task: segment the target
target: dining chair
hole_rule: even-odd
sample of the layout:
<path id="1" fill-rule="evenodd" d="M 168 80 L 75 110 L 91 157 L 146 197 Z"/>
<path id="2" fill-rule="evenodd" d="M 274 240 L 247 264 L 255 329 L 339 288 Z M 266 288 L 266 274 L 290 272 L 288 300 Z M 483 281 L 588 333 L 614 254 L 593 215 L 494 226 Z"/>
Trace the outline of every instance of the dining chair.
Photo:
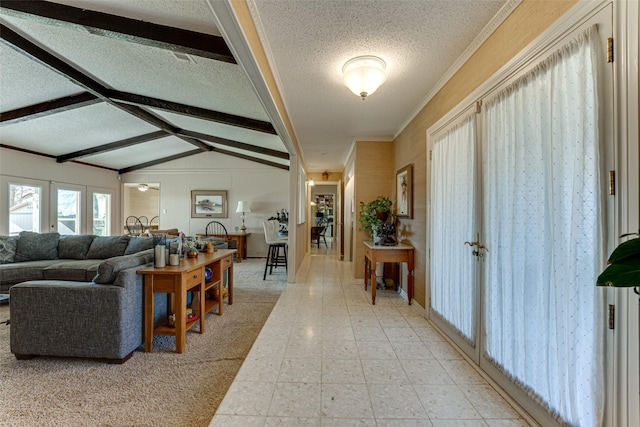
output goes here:
<path id="1" fill-rule="evenodd" d="M 134 216 L 130 216 L 126 218 L 125 225 L 130 236 L 140 236 L 144 231 L 142 223 L 138 217 Z"/>

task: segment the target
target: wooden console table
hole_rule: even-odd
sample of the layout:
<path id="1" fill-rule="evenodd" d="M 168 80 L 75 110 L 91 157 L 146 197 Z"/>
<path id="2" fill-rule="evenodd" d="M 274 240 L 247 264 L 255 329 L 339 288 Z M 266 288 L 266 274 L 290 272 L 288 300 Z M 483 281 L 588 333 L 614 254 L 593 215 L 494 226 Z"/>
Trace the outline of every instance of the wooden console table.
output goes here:
<path id="1" fill-rule="evenodd" d="M 409 245 L 401 244 L 394 246 L 375 246 L 372 241 L 364 241 L 365 250 L 364 269 L 364 279 L 365 291 L 367 288 L 369 279 L 371 279 L 372 300 L 372 304 L 375 305 L 376 291 L 376 278 L 375 267 L 377 262 L 406 262 L 408 269 L 408 304 L 411 305 L 413 294 L 414 247 Z"/>
<path id="2" fill-rule="evenodd" d="M 237 250 L 236 257 L 236 262 L 241 263 L 242 259 L 247 259 L 247 237 L 252 234 L 249 232 L 239 232 L 235 233 L 228 233 L 228 236 L 231 241 L 235 241 Z M 211 234 L 208 236 L 213 236 L 217 237 L 226 238 L 226 235 L 218 234 Z M 207 236 L 207 234 L 198 234 L 196 235 L 202 237 Z"/>
<path id="3" fill-rule="evenodd" d="M 223 315 L 223 272 L 228 269 L 228 304 L 233 304 L 233 256 L 237 250 L 222 249 L 211 253 L 200 253 L 197 258 L 182 258 L 179 266 L 167 266 L 162 268 L 148 267 L 137 270 L 138 274 L 144 275 L 144 328 L 145 352 L 151 352 L 153 347 L 153 335 L 160 335 L 176 336 L 176 353 L 184 353 L 186 346 L 186 332 L 199 322 L 199 333 L 204 333 L 205 327 L 204 319 L 206 314 L 217 306 L 219 315 Z M 175 319 L 174 326 L 169 326 L 168 322 L 154 328 L 154 293 L 170 293 L 169 314 L 175 313 Z M 199 302 L 199 308 L 194 310 L 200 316 L 197 320 L 186 323 L 186 312 L 187 292 L 190 290 L 198 292 Z M 213 274 L 210 282 L 205 280 L 205 267 L 211 268 Z M 217 295 L 207 296 L 206 292 L 217 284 Z"/>

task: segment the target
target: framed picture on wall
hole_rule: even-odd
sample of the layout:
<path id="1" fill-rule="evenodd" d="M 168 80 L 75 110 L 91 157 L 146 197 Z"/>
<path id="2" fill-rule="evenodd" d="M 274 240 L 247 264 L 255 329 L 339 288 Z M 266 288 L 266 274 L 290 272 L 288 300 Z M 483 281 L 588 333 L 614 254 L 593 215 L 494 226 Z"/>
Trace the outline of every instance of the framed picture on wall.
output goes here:
<path id="1" fill-rule="evenodd" d="M 398 217 L 413 218 L 413 199 L 412 164 L 410 164 L 397 171 L 396 176 L 396 213 Z"/>
<path id="2" fill-rule="evenodd" d="M 191 190 L 191 218 L 227 218 L 227 190 Z"/>

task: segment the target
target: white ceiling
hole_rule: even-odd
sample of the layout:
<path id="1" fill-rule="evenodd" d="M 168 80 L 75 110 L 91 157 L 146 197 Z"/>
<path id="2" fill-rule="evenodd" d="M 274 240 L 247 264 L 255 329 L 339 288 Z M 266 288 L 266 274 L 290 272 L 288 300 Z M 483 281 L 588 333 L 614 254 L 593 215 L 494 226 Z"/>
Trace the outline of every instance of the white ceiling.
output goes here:
<path id="1" fill-rule="evenodd" d="M 248 0 L 253 18 L 278 79 L 281 91 L 307 166 L 310 171 L 341 170 L 354 139 L 360 137 L 393 137 L 400 131 L 407 119 L 420 108 L 426 96 L 506 2 L 502 0 L 311 0 Z M 386 61 L 388 78 L 378 90 L 364 101 L 350 92 L 342 83 L 342 67 L 349 59 L 361 55 L 375 55 Z"/>
<path id="2" fill-rule="evenodd" d="M 341 170 L 355 138 L 392 138 L 421 107 L 450 69 L 502 8 L 502 13 L 491 25 L 504 18 L 504 0 L 248 0 L 250 9 L 277 80 L 308 171 Z M 19 17 L 0 8 L 0 23 L 27 37 L 109 88 L 269 122 L 269 117 L 251 82 L 240 65 L 192 56 L 190 61 L 178 60 L 171 51 L 89 33 L 82 29 L 59 26 Z M 138 119 L 107 103 L 100 103 L 22 122 L 0 125 L 0 143 L 56 156 L 156 131 L 156 127 Z M 0 113 L 83 92 L 83 88 L 0 42 Z M 212 10 L 220 0 L 60 0 L 62 4 L 214 35 L 220 35 Z M 176 137 L 169 136 L 149 142 L 82 158 L 83 162 L 119 170 L 138 164 L 194 150 L 194 146 Z M 145 109 L 179 128 L 280 151 L 287 151 L 278 136 L 150 108 Z M 341 67 L 350 58 L 364 54 L 380 56 L 387 63 L 388 79 L 379 90 L 363 101 L 341 84 Z M 224 150 L 288 165 L 286 160 L 224 146 Z M 222 27 L 236 23 L 220 22 Z"/>

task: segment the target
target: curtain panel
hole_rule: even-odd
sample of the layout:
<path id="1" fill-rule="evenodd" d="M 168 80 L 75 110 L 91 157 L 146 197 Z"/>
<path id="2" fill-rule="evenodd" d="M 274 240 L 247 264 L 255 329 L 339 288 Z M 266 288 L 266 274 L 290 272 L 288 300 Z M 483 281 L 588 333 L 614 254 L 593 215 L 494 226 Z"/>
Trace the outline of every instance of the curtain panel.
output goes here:
<path id="1" fill-rule="evenodd" d="M 602 199 L 599 152 L 596 74 L 598 40 L 596 28 L 592 27 L 502 91 L 484 102 L 482 146 L 484 230 L 491 253 L 486 256 L 483 281 L 485 288 L 486 352 L 490 360 L 537 399 L 541 399 L 555 416 L 571 425 L 590 426 L 601 425 L 604 404 L 604 371 L 603 294 L 597 291 L 595 282 L 601 266 L 604 251 Z"/>

